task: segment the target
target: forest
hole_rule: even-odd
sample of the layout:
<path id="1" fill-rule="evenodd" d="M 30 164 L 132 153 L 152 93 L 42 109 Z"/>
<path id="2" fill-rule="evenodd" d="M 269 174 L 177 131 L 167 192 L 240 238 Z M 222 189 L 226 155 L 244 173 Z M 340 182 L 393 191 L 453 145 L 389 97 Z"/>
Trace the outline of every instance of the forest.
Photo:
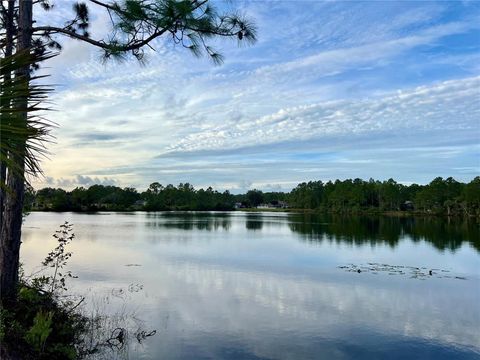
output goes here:
<path id="1" fill-rule="evenodd" d="M 118 211 L 141 210 L 150 211 L 173 210 L 189 210 L 202 211 L 219 210 L 224 211 L 238 208 L 277 207 L 299 210 L 314 210 L 338 213 L 373 212 L 404 212 L 445 215 L 480 216 L 480 176 L 467 183 L 459 182 L 452 178 L 437 177 L 426 185 L 411 184 L 407 185 L 401 184 L 392 179 L 386 181 L 354 179 L 340 180 L 324 182 L 320 181 L 312 181 L 301 183 L 289 192 L 265 192 L 253 189 L 243 194 L 233 194 L 228 191 L 220 192 L 209 187 L 205 189 L 195 189 L 190 183 L 182 183 L 177 186 L 171 184 L 164 186 L 157 182 L 152 183 L 146 191 L 141 192 L 131 187 L 121 188 L 116 186 L 94 185 L 87 188 L 79 187 L 69 191 L 58 188 L 44 188 L 36 191 L 31 188 L 26 192 L 25 211 Z"/>

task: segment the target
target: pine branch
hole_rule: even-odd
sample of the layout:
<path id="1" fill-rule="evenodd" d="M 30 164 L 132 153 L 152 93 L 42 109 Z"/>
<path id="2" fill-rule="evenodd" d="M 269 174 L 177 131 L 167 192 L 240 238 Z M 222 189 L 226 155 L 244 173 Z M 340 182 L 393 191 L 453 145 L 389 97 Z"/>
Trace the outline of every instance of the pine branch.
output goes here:
<path id="1" fill-rule="evenodd" d="M 107 51 L 123 52 L 134 51 L 139 49 L 148 44 L 155 39 L 170 31 L 169 27 L 160 28 L 156 28 L 154 32 L 146 38 L 139 40 L 135 40 L 135 35 L 131 41 L 125 44 L 120 44 L 108 43 L 103 40 L 96 40 L 84 35 L 75 32 L 67 28 L 56 27 L 52 26 L 41 26 L 32 28 L 33 33 L 43 32 L 42 36 L 47 36 L 55 33 L 59 33 L 75 39 L 83 41 Z M 126 13 L 116 6 L 112 5 L 96 0 L 89 0 L 95 4 L 101 6 L 116 13 L 126 15 Z M 194 0 L 192 2 L 193 5 L 192 10 L 193 11 L 201 7 L 209 1 L 205 0 L 198 2 Z M 180 14 L 172 19 L 171 26 L 182 17 Z M 225 36 L 229 36 L 226 33 Z"/>
<path id="2" fill-rule="evenodd" d="M 113 45 L 106 43 L 102 40 L 95 40 L 88 37 L 66 29 L 57 27 L 47 26 L 40 27 L 33 27 L 33 33 L 42 31 L 46 33 L 61 33 L 73 38 L 87 42 L 93 45 L 101 48 L 107 50 L 112 50 L 113 48 L 117 51 L 121 52 L 125 52 L 138 49 L 146 45 L 151 41 L 167 32 L 169 29 L 163 29 L 154 33 L 147 38 L 143 40 L 134 42 L 130 44 L 122 45 Z"/>

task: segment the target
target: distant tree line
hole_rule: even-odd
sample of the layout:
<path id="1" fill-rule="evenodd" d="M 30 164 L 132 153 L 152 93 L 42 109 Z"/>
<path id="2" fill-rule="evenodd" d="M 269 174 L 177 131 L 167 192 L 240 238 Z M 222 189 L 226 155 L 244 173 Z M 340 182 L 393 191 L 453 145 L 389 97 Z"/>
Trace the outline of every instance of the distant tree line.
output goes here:
<path id="1" fill-rule="evenodd" d="M 470 183 L 461 183 L 450 177 L 446 179 L 438 177 L 425 186 L 416 184 L 406 185 L 400 184 L 392 179 L 382 182 L 371 179 L 367 181 L 359 179 L 329 182 L 316 181 L 300 184 L 288 194 L 289 205 L 294 208 L 327 210 L 335 212 L 346 212 L 368 210 L 391 211 L 413 211 L 425 213 L 455 215 L 480 216 L 480 177 L 475 177 Z"/>
<path id="2" fill-rule="evenodd" d="M 238 207 L 256 207 L 262 204 L 276 205 L 280 203 L 287 204 L 289 208 L 335 212 L 390 211 L 407 211 L 421 213 L 474 216 L 480 216 L 480 177 L 476 177 L 468 183 L 459 182 L 450 177 L 446 179 L 438 177 L 426 185 L 402 185 L 391 179 L 386 181 L 354 179 L 340 180 L 324 182 L 314 181 L 299 184 L 290 192 L 263 192 L 259 190 L 250 190 L 244 194 L 233 195 L 228 191 L 220 192 L 210 188 L 197 190 L 189 183 L 164 186 L 157 182 L 152 183 L 147 190 L 141 193 L 130 187 L 122 188 L 115 186 L 93 185 L 87 188 L 78 187 L 71 191 L 56 188 L 46 188 L 36 191 L 30 189 L 27 193 L 26 210 L 66 211 L 131 210 L 157 211 L 162 210 L 232 210 Z"/>

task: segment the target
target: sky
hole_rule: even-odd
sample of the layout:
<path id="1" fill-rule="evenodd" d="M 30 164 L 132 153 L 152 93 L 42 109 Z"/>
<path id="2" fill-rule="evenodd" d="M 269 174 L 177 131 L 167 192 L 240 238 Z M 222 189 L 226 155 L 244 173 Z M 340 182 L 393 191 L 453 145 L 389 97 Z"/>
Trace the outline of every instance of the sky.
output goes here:
<path id="1" fill-rule="evenodd" d="M 42 71 L 49 73 L 56 90 L 52 99 L 54 110 L 47 117 L 58 125 L 53 131 L 55 142 L 48 145 L 49 157 L 42 162 L 44 176 L 32 181 L 36 189 L 47 186 L 68 189 L 96 183 L 145 189 L 155 180 L 164 185 L 188 182 L 197 188 L 210 186 L 236 193 L 255 188 L 267 191 L 288 191 L 303 181 L 357 178 L 394 179 L 402 183 L 427 183 L 437 176 L 452 177 L 460 181 L 469 181 L 480 174 L 480 1 L 326 1 L 292 1 L 232 1 L 228 3 L 212 2 L 217 6 L 235 8 L 255 20 L 258 28 L 258 41 L 253 47 L 239 46 L 233 41 L 217 41 L 213 43 L 225 57 L 224 65 L 216 66 L 206 58 L 196 59 L 186 50 L 165 39 L 155 41 L 144 66 L 134 59 L 102 63 L 99 49 L 72 39 L 58 38 L 64 47 L 60 55 L 47 62 Z M 34 14 L 38 24 L 62 24 L 72 16 L 72 1 L 57 0 L 55 8 L 47 14 L 37 8 Z M 102 38 L 110 32 L 108 15 L 90 5 L 92 38 Z"/>

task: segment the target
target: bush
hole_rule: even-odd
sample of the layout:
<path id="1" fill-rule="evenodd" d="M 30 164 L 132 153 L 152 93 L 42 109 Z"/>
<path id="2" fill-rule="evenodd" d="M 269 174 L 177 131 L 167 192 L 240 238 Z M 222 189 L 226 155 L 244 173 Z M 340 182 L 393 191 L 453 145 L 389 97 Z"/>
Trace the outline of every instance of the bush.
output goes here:
<path id="1" fill-rule="evenodd" d="M 0 341 L 4 351 L 8 354 L 16 354 L 17 358 L 58 360 L 76 359 L 83 350 L 82 340 L 88 328 L 89 319 L 75 310 L 83 300 L 70 296 L 66 296 L 62 293 L 67 290 L 66 285 L 66 277 L 73 277 L 70 272 L 61 272 L 71 254 L 65 250 L 65 246 L 73 239 L 72 226 L 65 222 L 53 236 L 57 239 L 58 245 L 47 257 L 43 263 L 44 270 L 53 269 L 53 274 L 31 278 L 21 277 L 21 279 L 16 302 L 7 308 L 0 308 Z"/>

